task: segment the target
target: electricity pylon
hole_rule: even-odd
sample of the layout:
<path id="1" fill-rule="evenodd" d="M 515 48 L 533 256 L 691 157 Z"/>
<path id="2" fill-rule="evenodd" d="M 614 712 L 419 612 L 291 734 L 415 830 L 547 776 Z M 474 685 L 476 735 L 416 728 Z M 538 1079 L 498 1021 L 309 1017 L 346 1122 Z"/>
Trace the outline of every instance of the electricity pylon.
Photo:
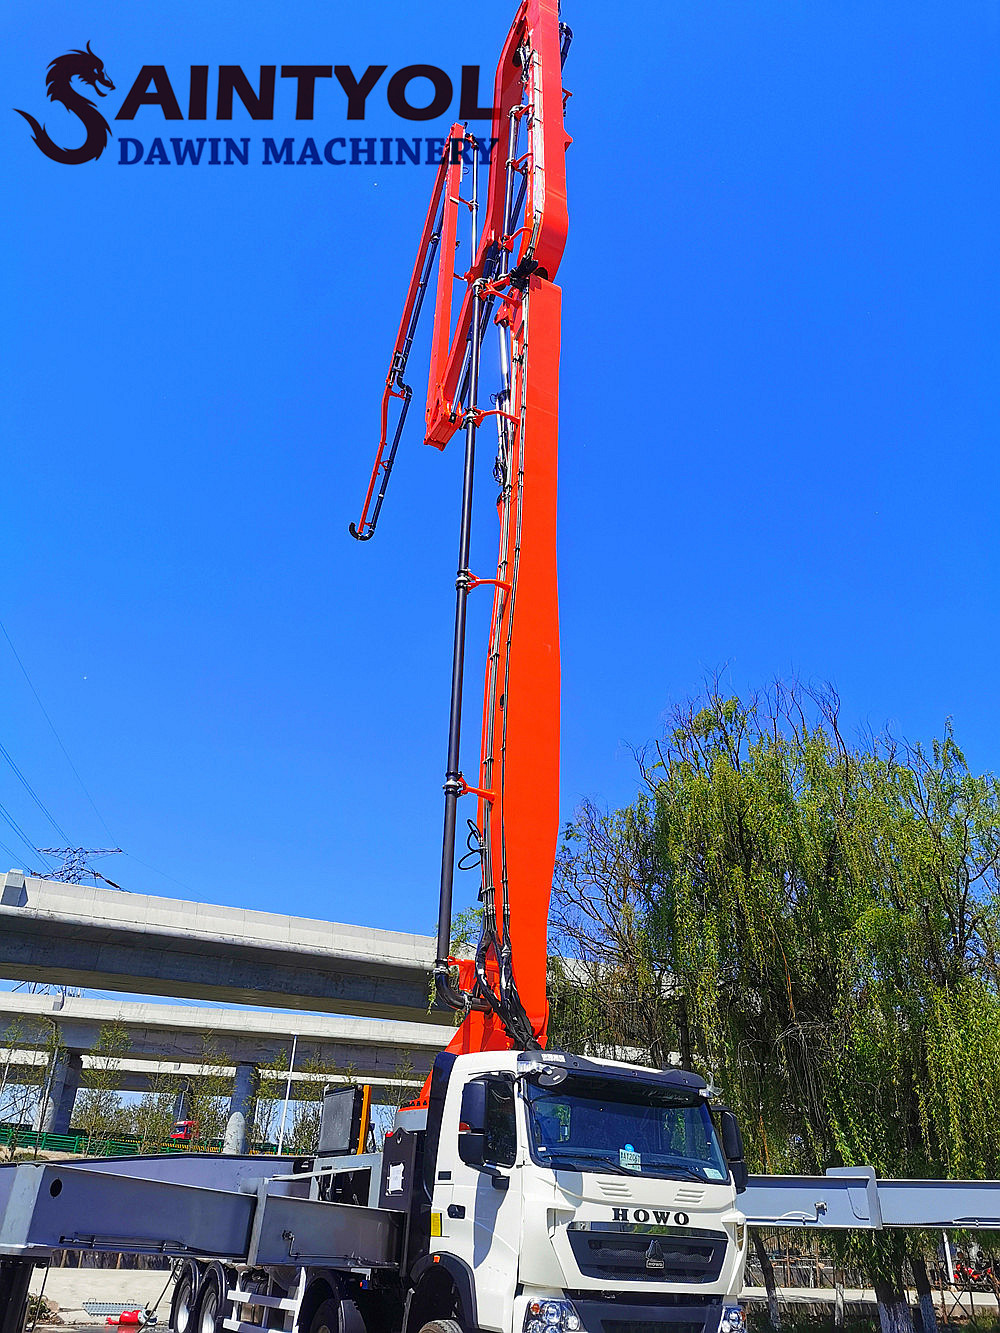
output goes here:
<path id="1" fill-rule="evenodd" d="M 112 887 L 119 890 L 121 886 L 107 878 L 87 864 L 89 858 L 122 853 L 122 848 L 113 848 L 93 849 L 65 847 L 58 848 L 51 847 L 35 849 L 41 854 L 63 857 L 63 862 L 59 869 L 46 876 L 53 880 L 75 884 L 79 884 L 86 878 L 102 881 Z"/>

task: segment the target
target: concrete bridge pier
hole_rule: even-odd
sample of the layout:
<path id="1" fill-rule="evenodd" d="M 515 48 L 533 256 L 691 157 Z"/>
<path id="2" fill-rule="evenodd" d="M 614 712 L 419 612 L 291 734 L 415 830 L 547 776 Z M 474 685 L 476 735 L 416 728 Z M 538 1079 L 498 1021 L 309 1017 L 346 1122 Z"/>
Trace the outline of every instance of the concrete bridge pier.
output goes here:
<path id="1" fill-rule="evenodd" d="M 248 1151 L 248 1130 L 253 1124 L 256 1098 L 259 1084 L 259 1075 L 256 1067 L 248 1063 L 239 1063 L 236 1068 L 233 1091 L 230 1103 L 229 1117 L 224 1136 L 222 1153 L 232 1155 L 240 1155 Z"/>
<path id="2" fill-rule="evenodd" d="M 40 1131 L 56 1134 L 66 1134 L 70 1132 L 76 1096 L 81 1084 L 82 1072 L 82 1053 L 60 1046 L 55 1055 L 47 1092 L 39 1109 L 38 1127 Z"/>

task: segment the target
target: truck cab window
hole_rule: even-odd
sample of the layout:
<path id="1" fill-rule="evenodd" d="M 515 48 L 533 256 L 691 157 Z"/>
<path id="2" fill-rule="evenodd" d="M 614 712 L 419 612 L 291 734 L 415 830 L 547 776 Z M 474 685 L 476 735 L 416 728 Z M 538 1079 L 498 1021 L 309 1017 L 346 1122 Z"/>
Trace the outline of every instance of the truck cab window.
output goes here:
<path id="1" fill-rule="evenodd" d="M 514 1105 L 513 1084 L 509 1079 L 490 1079 L 487 1085 L 487 1097 L 484 1154 L 486 1160 L 499 1165 L 513 1166 L 516 1156 L 516 1125 Z"/>
<path id="2" fill-rule="evenodd" d="M 537 1160 L 572 1170 L 603 1164 L 606 1169 L 650 1176 L 693 1176 L 711 1183 L 728 1180 L 728 1171 L 707 1105 L 699 1094 L 609 1079 L 572 1076 L 553 1089 L 528 1083 L 527 1092 L 532 1148 Z"/>

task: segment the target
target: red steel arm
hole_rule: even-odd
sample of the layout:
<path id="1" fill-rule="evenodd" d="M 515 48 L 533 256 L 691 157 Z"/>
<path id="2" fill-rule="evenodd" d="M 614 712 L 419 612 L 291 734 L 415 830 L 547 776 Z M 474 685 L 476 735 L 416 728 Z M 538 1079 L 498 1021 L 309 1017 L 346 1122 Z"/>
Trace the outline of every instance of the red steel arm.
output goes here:
<path id="1" fill-rule="evenodd" d="M 517 254 L 513 267 L 534 262 L 549 280 L 554 279 L 563 252 L 568 228 L 565 152 L 570 141 L 564 129 L 558 0 L 526 0 L 519 9 L 502 50 L 495 81 L 492 132 L 496 155 L 511 143 L 511 118 L 528 115 L 530 142 L 525 156 L 527 196 L 521 235 L 505 235 L 504 211 L 506 176 L 495 159 L 491 173 L 480 247 L 468 275 L 469 285 L 463 300 L 447 365 L 438 382 L 430 379 L 426 416 L 426 443 L 443 448 L 461 421 L 462 409 L 458 399 L 463 358 L 471 321 L 474 279 L 482 277 L 490 247 L 497 243 Z M 527 53 L 527 70 L 520 63 L 522 49 Z"/>
<path id="2" fill-rule="evenodd" d="M 437 235 L 441 241 L 424 442 L 442 448 L 461 426 L 466 432 L 466 461 L 457 596 L 455 657 L 436 975 L 439 995 L 465 1014 L 448 1049 L 458 1052 L 545 1045 L 548 1014 L 546 998 L 547 922 L 558 830 L 560 684 L 556 552 L 560 292 L 554 281 L 568 232 L 561 66 L 569 35 L 559 24 L 557 0 L 522 0 L 503 48 L 495 80 L 492 136 L 496 146 L 478 232 L 477 170 L 471 168 L 472 199 L 460 199 L 461 162 L 445 161 L 439 171 L 386 383 L 379 452 L 357 536 L 370 536 L 399 434 L 388 446 L 388 400 L 404 392 L 396 364 L 405 357 L 429 272 L 428 254 Z M 476 831 L 482 862 L 483 932 L 475 959 L 458 962 L 458 990 L 450 982 L 448 959 L 456 800 L 463 792 L 478 796 Z M 494 589 L 486 669 L 479 776 L 473 787 L 458 769 L 467 594 L 484 583 Z M 496 578 L 476 578 L 467 566 L 476 431 L 488 414 L 497 417 L 499 550 Z M 490 310 L 500 336 L 504 383 L 491 412 L 477 402 L 479 348 Z M 474 240 L 472 266 L 459 277 L 453 271 L 459 204 L 470 206 Z M 466 285 L 453 331 L 452 290 L 457 276 Z M 455 125 L 451 136 L 477 148 L 468 133 Z M 368 512 L 381 475 L 381 485 L 373 514 Z"/>
<path id="3" fill-rule="evenodd" d="M 381 406 L 381 430 L 375 461 L 358 524 L 350 524 L 351 533 L 360 540 L 367 540 L 373 535 L 412 393 L 403 379 L 432 264 L 443 230 L 445 243 L 442 252 L 445 258 L 439 273 L 450 272 L 454 257 L 457 205 L 462 167 L 461 147 L 466 133 L 462 125 L 454 124 L 438 170 L 408 289 L 385 383 Z M 389 439 L 389 413 L 393 399 L 400 400 L 402 405 L 391 443 Z"/>
<path id="4" fill-rule="evenodd" d="M 491 246 L 498 244 L 510 256 L 495 287 L 503 300 L 495 322 L 509 329 L 510 398 L 501 402 L 500 539 L 484 697 L 477 825 L 482 846 L 484 931 L 475 965 L 460 966 L 460 985 L 490 1002 L 468 1012 L 448 1049 L 456 1052 L 545 1043 L 548 1015 L 546 993 L 548 913 L 558 831 L 560 681 L 556 549 L 560 292 L 554 281 L 567 236 L 565 152 L 569 142 L 563 124 L 562 56 L 557 0 L 524 0 L 502 51 L 495 83 L 493 137 L 508 148 L 504 172 L 496 161 L 491 172 L 482 234 L 443 376 L 429 386 L 427 442 L 443 447 L 462 417 L 458 394 L 464 351 L 473 316 L 474 284 L 487 270 Z M 512 179 L 520 168 L 527 187 L 522 222 L 516 233 L 509 215 Z M 522 119 L 527 141 L 521 158 L 515 158 Z"/>
<path id="5" fill-rule="evenodd" d="M 548 912 L 558 832 L 560 684 L 556 551 L 556 510 L 560 289 L 543 278 L 532 277 L 512 316 L 513 356 L 522 358 L 523 374 L 516 379 L 509 485 L 500 503 L 501 549 L 494 600 L 484 711 L 479 789 L 492 795 L 479 799 L 478 826 L 484 835 L 484 885 L 493 884 L 492 910 L 496 939 L 503 942 L 505 912 L 514 985 L 536 1043 L 545 1045 L 548 1016 L 546 993 Z M 469 1011 L 448 1048 L 455 1053 L 499 1049 L 527 1043 L 512 1036 L 503 1018 L 492 1009 Z M 495 945 L 484 962 L 488 981 L 495 992 L 503 965 Z M 467 961 L 459 965 L 463 987 L 470 990 L 475 969 Z M 488 893 L 483 909 L 492 911 Z"/>

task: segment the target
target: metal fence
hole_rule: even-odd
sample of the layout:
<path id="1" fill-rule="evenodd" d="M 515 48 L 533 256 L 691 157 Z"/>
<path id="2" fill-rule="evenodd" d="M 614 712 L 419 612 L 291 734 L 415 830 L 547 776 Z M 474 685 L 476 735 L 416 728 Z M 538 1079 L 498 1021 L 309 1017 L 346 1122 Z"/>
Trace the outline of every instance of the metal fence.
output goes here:
<path id="1" fill-rule="evenodd" d="M 85 1132 L 72 1132 L 66 1135 L 35 1131 L 20 1125 L 0 1124 L 0 1146 L 7 1146 L 14 1150 L 18 1148 L 32 1148 L 41 1151 L 63 1152 L 94 1157 L 132 1156 L 142 1153 L 222 1152 L 222 1139 L 203 1142 L 193 1140 L 180 1143 L 175 1141 L 151 1142 L 132 1137 L 123 1137 L 118 1139 L 96 1138 Z M 277 1151 L 276 1144 L 268 1142 L 250 1143 L 249 1151 L 256 1154 L 275 1155 Z"/>

